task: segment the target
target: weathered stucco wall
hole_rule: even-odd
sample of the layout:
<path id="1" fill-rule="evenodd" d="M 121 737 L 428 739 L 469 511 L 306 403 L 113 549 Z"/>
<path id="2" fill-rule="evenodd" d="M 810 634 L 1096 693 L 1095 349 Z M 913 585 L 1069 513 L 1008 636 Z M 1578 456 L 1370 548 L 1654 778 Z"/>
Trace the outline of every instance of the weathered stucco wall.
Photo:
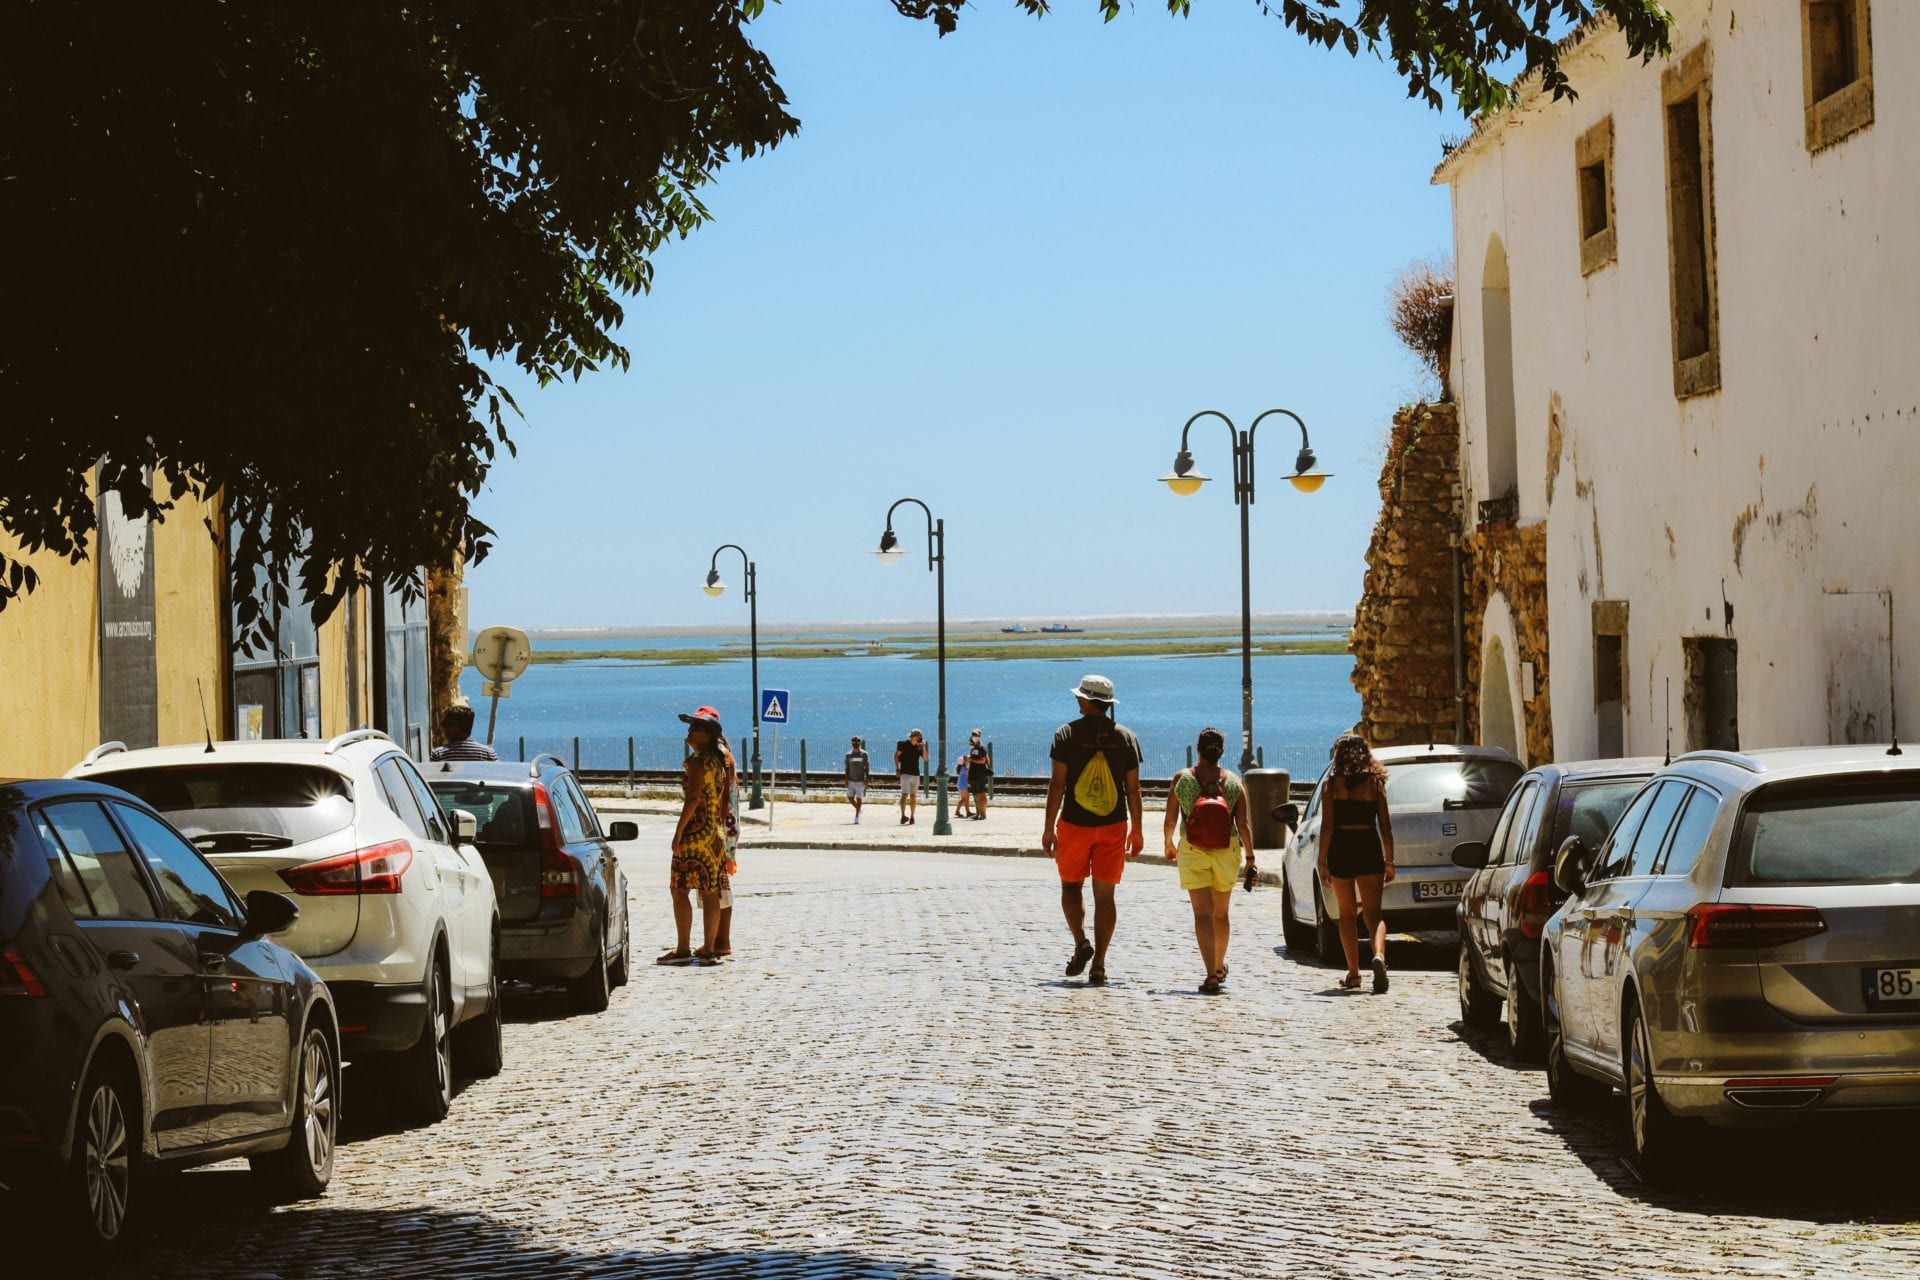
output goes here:
<path id="1" fill-rule="evenodd" d="M 1395 417 L 1379 481 L 1382 509 L 1367 554 L 1367 570 L 1350 643 L 1356 661 L 1351 679 L 1362 700 L 1361 734 L 1376 747 L 1456 739 L 1453 550 L 1459 438 L 1455 405 L 1405 406 Z"/>
<path id="2" fill-rule="evenodd" d="M 1920 80 L 1899 73 L 1920 53 L 1920 4 L 1871 4 L 1872 124 L 1818 149 L 1808 147 L 1800 6 L 1674 0 L 1673 61 L 1640 66 L 1606 27 L 1582 42 L 1566 63 L 1580 97 L 1555 104 L 1536 97 L 1482 131 L 1436 175 L 1452 187 L 1458 281 L 1453 383 L 1462 404 L 1462 465 L 1469 521 L 1487 497 L 1488 322 L 1481 284 L 1502 255 L 1509 291 L 1520 527 L 1501 537 L 1542 538 L 1549 635 L 1536 678 L 1551 699 L 1554 755 L 1564 760 L 1594 755 L 1601 739 L 1595 632 L 1601 609 L 1624 620 L 1624 753 L 1658 753 L 1666 733 L 1666 682 L 1671 681 L 1675 748 L 1686 746 L 1681 713 L 1692 637 L 1737 642 L 1739 742 L 1745 748 L 1887 736 L 1889 624 L 1884 597 L 1829 592 L 1893 590 L 1896 636 L 1920 635 L 1911 548 L 1920 542 L 1920 363 L 1910 351 L 1920 323 L 1920 238 L 1911 233 L 1920 187 Z M 1705 48 L 1719 389 L 1683 398 L 1676 393 L 1663 74 Z M 1610 118 L 1614 259 L 1583 267 L 1576 162 L 1579 138 Z M 1920 723 L 1920 667 L 1896 665 L 1895 685 L 1912 723 Z"/>
<path id="3" fill-rule="evenodd" d="M 1498 524 L 1478 528 L 1463 537 L 1465 634 L 1468 638 L 1466 690 L 1470 733 L 1475 740 L 1512 749 L 1529 767 L 1555 759 L 1549 675 L 1549 606 L 1546 574 L 1548 537 L 1546 525 L 1538 522 L 1524 525 Z M 1533 665 L 1533 698 L 1527 698 L 1523 663 Z M 1489 683 L 1495 680 L 1505 683 L 1504 695 L 1495 697 Z M 1501 658 L 1504 670 L 1487 671 L 1489 657 Z M 1510 727 L 1488 723 L 1498 715 L 1510 716 Z M 1497 649 L 1486 641 L 1493 636 L 1501 640 Z"/>

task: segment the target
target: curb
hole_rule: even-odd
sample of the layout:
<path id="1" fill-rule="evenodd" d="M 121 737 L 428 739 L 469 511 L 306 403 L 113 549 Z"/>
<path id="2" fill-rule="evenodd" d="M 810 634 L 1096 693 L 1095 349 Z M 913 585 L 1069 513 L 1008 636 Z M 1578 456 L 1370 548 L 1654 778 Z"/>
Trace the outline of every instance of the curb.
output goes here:
<path id="1" fill-rule="evenodd" d="M 740 846 L 743 851 L 762 850 L 844 852 L 921 853 L 1032 858 L 1049 858 L 1053 856 L 1040 849 L 946 843 L 910 845 L 782 837 L 769 840 L 744 840 Z M 1263 886 L 1277 887 L 1282 883 L 1278 872 L 1260 870 L 1256 881 Z M 1134 862 L 1170 866 L 1162 857 L 1148 858 L 1144 853 Z M 1271 850 L 1276 855 L 1283 851 Z"/>

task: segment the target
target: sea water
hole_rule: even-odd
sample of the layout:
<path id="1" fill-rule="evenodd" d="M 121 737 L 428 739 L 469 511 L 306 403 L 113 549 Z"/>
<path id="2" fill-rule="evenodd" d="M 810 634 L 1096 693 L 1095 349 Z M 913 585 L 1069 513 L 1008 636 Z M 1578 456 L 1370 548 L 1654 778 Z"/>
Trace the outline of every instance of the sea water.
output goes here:
<path id="1" fill-rule="evenodd" d="M 1036 658 L 953 660 L 947 662 L 948 766 L 965 750 L 970 729 L 981 728 L 1002 774 L 1044 774 L 1053 732 L 1078 713 L 1071 690 L 1088 671 L 1106 675 L 1116 686 L 1119 721 L 1133 730 L 1143 746 L 1145 777 L 1166 777 L 1186 763 L 1186 752 L 1202 728 L 1213 725 L 1227 735 L 1226 763 L 1237 766 L 1241 734 L 1241 660 L 1238 655 L 1195 657 L 1155 655 L 1060 659 Z M 511 696 L 499 704 L 495 743 L 504 757 L 550 751 L 571 762 L 575 737 L 585 768 L 625 769 L 629 736 L 640 768 L 678 767 L 685 730 L 677 715 L 707 704 L 717 709 L 743 763 L 751 750 L 750 665 L 745 656 L 697 666 L 614 659 L 535 664 L 511 686 Z M 853 734 L 865 738 L 876 772 L 888 771 L 895 744 L 915 728 L 937 749 L 937 661 L 887 655 L 761 659 L 760 686 L 790 691 L 790 722 L 779 729 L 778 768 L 798 769 L 803 737 L 811 770 L 837 770 Z M 1297 779 L 1318 774 L 1333 740 L 1360 719 L 1359 697 L 1349 682 L 1354 662 L 1348 655 L 1256 656 L 1253 661 L 1255 742 L 1269 767 L 1287 767 Z M 489 708 L 478 675 L 469 668 L 460 684 L 479 715 L 476 736 L 484 736 Z M 775 765 L 773 725 L 761 726 L 763 769 Z M 659 649 L 670 644 L 651 638 L 624 642 Z M 559 647 L 613 647 L 582 639 Z"/>

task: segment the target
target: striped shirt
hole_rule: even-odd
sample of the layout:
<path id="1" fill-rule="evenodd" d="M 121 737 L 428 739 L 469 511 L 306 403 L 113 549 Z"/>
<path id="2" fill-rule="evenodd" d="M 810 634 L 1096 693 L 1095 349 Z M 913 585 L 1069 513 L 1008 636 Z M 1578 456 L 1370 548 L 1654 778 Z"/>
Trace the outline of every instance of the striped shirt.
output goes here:
<path id="1" fill-rule="evenodd" d="M 470 737 L 468 737 L 432 750 L 430 757 L 433 761 L 449 760 L 454 761 L 498 761 L 498 756 L 495 749 Z"/>

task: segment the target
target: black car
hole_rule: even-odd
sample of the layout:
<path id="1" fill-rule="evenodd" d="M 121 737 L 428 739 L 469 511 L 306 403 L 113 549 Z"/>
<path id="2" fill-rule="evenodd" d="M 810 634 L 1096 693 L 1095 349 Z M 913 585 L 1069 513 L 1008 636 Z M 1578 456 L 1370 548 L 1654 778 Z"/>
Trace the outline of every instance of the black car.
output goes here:
<path id="1" fill-rule="evenodd" d="M 290 927 L 299 908 L 282 895 L 256 890 L 242 902 L 211 865 L 152 808 L 122 791 L 84 781 L 35 781 L 0 785 L 0 1182 L 11 1192 L 49 1200 L 77 1241 L 108 1248 L 121 1236 L 141 1174 L 246 1156 L 272 1193 L 285 1199 L 319 1195 L 331 1177 L 338 1112 L 340 1061 L 336 1016 L 324 983 L 298 957 L 266 936 Z"/>
<path id="2" fill-rule="evenodd" d="M 637 825 L 618 821 L 605 830 L 574 775 L 558 757 L 543 754 L 529 764 L 451 761 L 427 764 L 424 776 L 445 810 L 472 813 L 477 825 L 475 843 L 492 878 L 501 918 L 498 966 L 502 978 L 534 982 L 566 982 L 574 1007 L 592 1013 L 607 1008 L 611 988 L 625 985 L 629 972 L 629 929 L 626 882 L 610 842 L 637 839 Z"/>
<path id="3" fill-rule="evenodd" d="M 1455 863 L 1475 870 L 1462 891 L 1459 907 L 1458 981 L 1461 1018 L 1471 1026 L 1493 1027 L 1505 1018 L 1511 1051 L 1516 1058 L 1536 1059 L 1543 1046 L 1538 960 L 1543 926 L 1566 895 L 1552 883 L 1554 854 L 1569 837 L 1579 836 L 1590 849 L 1599 847 L 1633 796 L 1662 763 L 1656 757 L 1537 766 L 1515 785 L 1488 841 L 1463 843 L 1453 850 Z"/>

